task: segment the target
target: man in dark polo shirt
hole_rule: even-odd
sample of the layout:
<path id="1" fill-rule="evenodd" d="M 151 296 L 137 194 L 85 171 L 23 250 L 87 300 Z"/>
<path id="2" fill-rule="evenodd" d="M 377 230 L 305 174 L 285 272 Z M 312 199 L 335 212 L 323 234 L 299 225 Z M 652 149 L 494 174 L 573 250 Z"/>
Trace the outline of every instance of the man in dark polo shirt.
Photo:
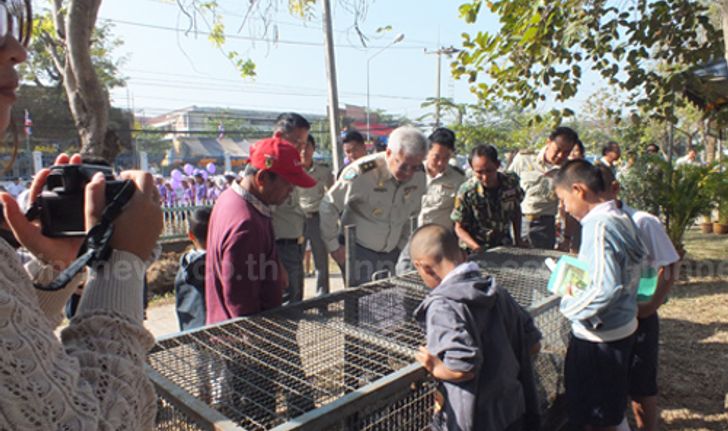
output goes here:
<path id="1" fill-rule="evenodd" d="M 299 153 L 294 146 L 279 137 L 274 137 L 257 142 L 251 149 L 250 163 L 246 169 L 244 178 L 221 194 L 213 209 L 209 223 L 205 291 L 207 314 L 206 324 L 211 324 L 281 306 L 285 276 L 276 253 L 270 206 L 279 205 L 285 201 L 296 186 L 306 188 L 313 187 L 317 182 L 303 170 Z"/>

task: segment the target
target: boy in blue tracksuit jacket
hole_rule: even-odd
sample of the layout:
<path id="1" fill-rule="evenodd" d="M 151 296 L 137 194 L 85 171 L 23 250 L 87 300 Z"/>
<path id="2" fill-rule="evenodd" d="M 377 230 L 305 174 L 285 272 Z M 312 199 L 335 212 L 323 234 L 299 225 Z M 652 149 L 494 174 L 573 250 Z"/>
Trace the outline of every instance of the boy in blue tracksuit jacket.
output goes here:
<path id="1" fill-rule="evenodd" d="M 427 343 L 415 357 L 440 383 L 438 390 L 443 399 L 437 409 L 432 429 L 455 431 L 503 431 L 530 430 L 538 428 L 538 410 L 531 355 L 539 349 L 541 334 L 535 327 L 531 316 L 513 300 L 506 290 L 497 286 L 494 277 L 484 277 L 475 263 L 467 262 L 456 237 L 451 231 L 439 225 L 429 224 L 421 227 L 412 235 L 411 246 L 412 261 L 426 285 L 433 289 L 415 312 L 415 319 L 426 328 Z"/>
<path id="2" fill-rule="evenodd" d="M 623 420 L 628 398 L 630 358 L 637 326 L 637 289 L 646 251 L 635 226 L 629 215 L 620 210 L 615 200 L 606 200 L 603 194 L 606 188 L 600 169 L 583 160 L 573 160 L 564 165 L 556 175 L 554 185 L 557 194 L 564 203 L 567 211 L 581 222 L 583 236 L 578 258 L 588 264 L 590 280 L 584 292 L 563 296 L 560 307 L 562 314 L 571 321 L 572 333 L 565 362 L 565 380 L 568 415 L 571 422 L 591 430 L 614 430 Z"/>
<path id="3" fill-rule="evenodd" d="M 184 254 L 180 260 L 180 266 L 174 281 L 176 304 L 176 312 L 181 331 L 193 329 L 204 326 L 206 319 L 205 294 L 205 268 L 207 231 L 211 212 L 211 208 L 199 208 L 190 214 L 188 237 L 192 241 L 194 249 Z"/>

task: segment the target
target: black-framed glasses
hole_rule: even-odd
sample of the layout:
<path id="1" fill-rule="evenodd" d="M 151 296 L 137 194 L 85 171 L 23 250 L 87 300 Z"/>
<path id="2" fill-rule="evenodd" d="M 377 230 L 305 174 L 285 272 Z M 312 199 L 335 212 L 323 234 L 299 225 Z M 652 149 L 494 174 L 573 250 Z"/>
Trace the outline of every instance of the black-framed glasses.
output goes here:
<path id="1" fill-rule="evenodd" d="M 22 46 L 27 47 L 29 43 L 32 30 L 32 15 L 31 0 L 0 0 L 0 47 L 4 46 L 8 36 L 13 36 Z"/>

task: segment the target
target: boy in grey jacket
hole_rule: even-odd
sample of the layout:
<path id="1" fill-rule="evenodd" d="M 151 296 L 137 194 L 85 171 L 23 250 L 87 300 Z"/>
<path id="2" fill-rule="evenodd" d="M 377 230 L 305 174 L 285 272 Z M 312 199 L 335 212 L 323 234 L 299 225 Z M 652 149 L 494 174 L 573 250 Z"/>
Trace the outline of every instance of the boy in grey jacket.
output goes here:
<path id="1" fill-rule="evenodd" d="M 410 250 L 413 263 L 426 285 L 433 289 L 415 311 L 415 317 L 426 329 L 427 345 L 421 347 L 416 359 L 441 383 L 438 389 L 442 402 L 437 406 L 433 426 L 437 430 L 487 430 L 491 431 L 533 429 L 537 427 L 538 417 L 531 353 L 539 351 L 541 334 L 535 327 L 529 314 L 513 300 L 507 291 L 497 286 L 494 278 L 482 275 L 477 264 L 465 261 L 465 255 L 459 247 L 457 237 L 449 230 L 434 223 L 419 227 L 412 237 Z"/>

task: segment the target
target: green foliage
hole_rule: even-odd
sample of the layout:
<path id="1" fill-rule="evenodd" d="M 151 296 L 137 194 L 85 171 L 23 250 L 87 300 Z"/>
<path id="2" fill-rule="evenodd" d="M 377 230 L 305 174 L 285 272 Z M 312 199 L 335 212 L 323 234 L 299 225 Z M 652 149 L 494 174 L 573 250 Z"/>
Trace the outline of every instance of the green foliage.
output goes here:
<path id="1" fill-rule="evenodd" d="M 552 95 L 557 103 L 573 98 L 582 82 L 582 68 L 589 67 L 600 75 L 606 82 L 627 92 L 632 96 L 632 106 L 658 119 L 676 122 L 675 109 L 683 104 L 679 95 L 690 77 L 683 73 L 688 67 L 719 57 L 723 51 L 722 34 L 711 24 L 707 7 L 699 2 L 688 0 L 637 0 L 633 2 L 611 2 L 604 0 L 557 0 L 548 2 L 525 0 L 500 0 L 494 1 L 470 0 L 460 6 L 460 15 L 466 22 L 475 23 L 482 12 L 483 4 L 499 18 L 500 26 L 497 31 L 478 31 L 473 34 L 463 33 L 463 48 L 452 65 L 453 75 L 469 79 L 472 90 L 486 105 L 501 101 L 531 110 Z M 569 116 L 566 109 L 552 115 Z"/>
<path id="2" fill-rule="evenodd" d="M 23 80 L 35 82 L 37 86 L 62 86 L 63 72 L 59 67 L 65 60 L 65 51 L 62 43 L 58 42 L 54 35 L 56 31 L 50 11 L 46 10 L 35 14 L 33 26 L 33 35 L 28 51 L 28 60 L 19 66 L 19 72 Z M 124 44 L 121 39 L 113 35 L 113 24 L 106 22 L 98 22 L 91 37 L 91 58 L 95 68 L 96 74 L 103 86 L 107 89 L 111 89 L 124 86 L 126 82 L 120 70 L 126 61 L 126 56 L 115 56 L 114 53 Z"/>
<path id="3" fill-rule="evenodd" d="M 457 134 L 457 151 L 462 154 L 468 153 L 474 146 L 481 144 L 492 144 L 502 151 L 537 147 L 543 143 L 543 139 L 548 133 L 553 124 L 553 118 L 548 114 L 541 116 L 516 106 L 501 105 L 459 104 L 448 98 L 439 99 L 442 117 L 446 119 L 444 123 Z M 426 109 L 432 107 L 439 101 L 435 98 L 428 98 L 421 106 Z M 421 121 L 433 115 L 429 113 L 417 119 Z M 541 117 L 536 121 L 536 117 Z"/>
<path id="4" fill-rule="evenodd" d="M 668 235 L 677 249 L 682 249 L 682 240 L 686 229 L 693 224 L 697 217 L 709 211 L 713 204 L 713 197 L 710 186 L 713 176 L 713 166 L 703 166 L 683 165 L 675 167 L 665 161 L 658 156 L 640 158 L 631 169 L 620 178 L 622 189 L 621 196 L 626 203 L 633 207 L 664 216 Z"/>
<path id="5" fill-rule="evenodd" d="M 712 201 L 714 205 L 718 210 L 718 222 L 722 224 L 728 224 L 728 163 L 723 163 L 723 165 L 715 164 L 712 172 L 712 176 L 707 188 L 711 196 Z"/>

